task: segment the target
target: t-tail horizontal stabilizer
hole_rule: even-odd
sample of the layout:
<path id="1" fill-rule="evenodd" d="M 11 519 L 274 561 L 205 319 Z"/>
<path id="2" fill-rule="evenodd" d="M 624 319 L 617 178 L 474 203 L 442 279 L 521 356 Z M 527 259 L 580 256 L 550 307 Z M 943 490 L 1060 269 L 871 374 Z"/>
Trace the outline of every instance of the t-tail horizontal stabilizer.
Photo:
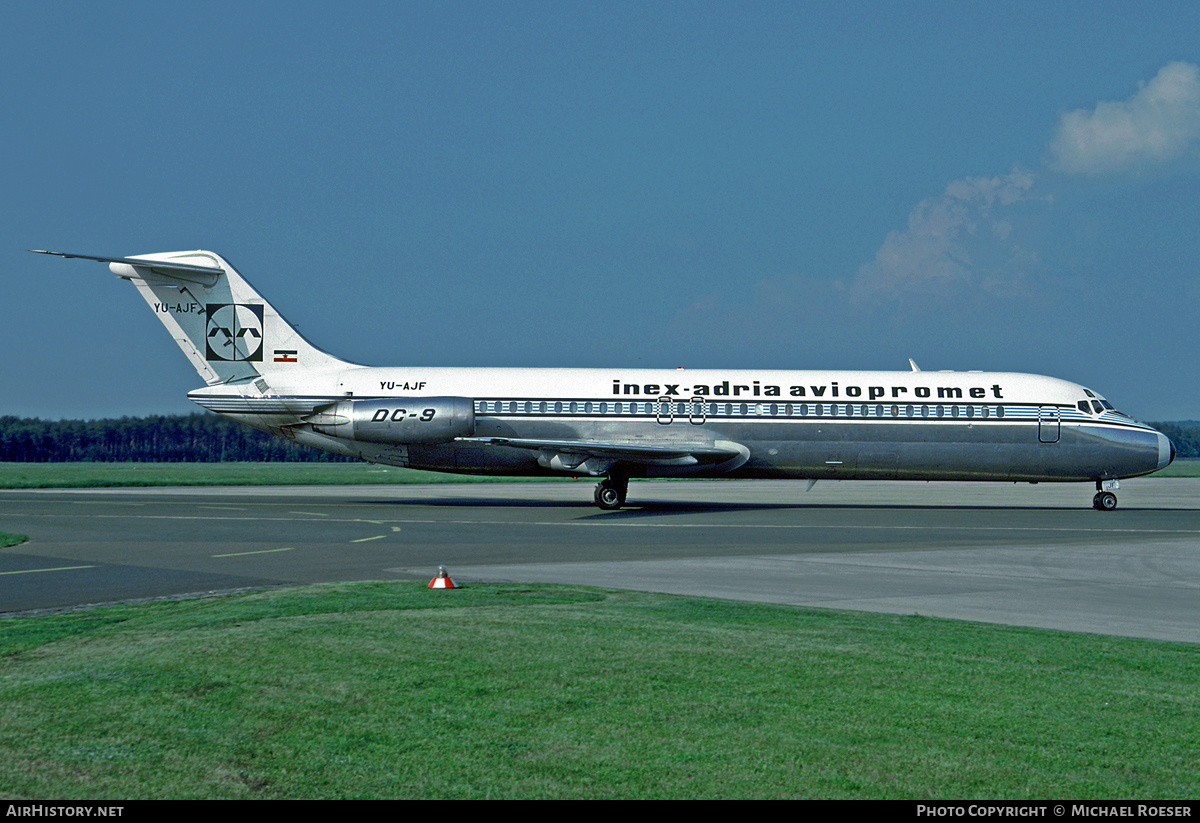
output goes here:
<path id="1" fill-rule="evenodd" d="M 31 252 L 62 257 L 66 259 L 84 259 L 115 264 L 135 265 L 148 268 L 157 273 L 176 274 L 196 274 L 219 275 L 224 274 L 224 270 L 218 267 L 194 265 L 173 261 L 154 261 L 151 265 L 146 259 L 137 257 L 117 258 L 66 253 L 47 250 L 31 250 Z"/>

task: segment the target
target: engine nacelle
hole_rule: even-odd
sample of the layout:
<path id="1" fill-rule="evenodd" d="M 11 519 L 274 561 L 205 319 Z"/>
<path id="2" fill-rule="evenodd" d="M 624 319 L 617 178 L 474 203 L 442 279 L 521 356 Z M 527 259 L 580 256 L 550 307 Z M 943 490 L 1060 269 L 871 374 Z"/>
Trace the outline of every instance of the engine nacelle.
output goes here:
<path id="1" fill-rule="evenodd" d="M 377 400 L 344 400 L 315 413 L 309 420 L 315 431 L 342 439 L 381 444 L 432 444 L 448 442 L 456 437 L 473 435 L 475 430 L 474 400 L 462 397 L 399 397 Z"/>

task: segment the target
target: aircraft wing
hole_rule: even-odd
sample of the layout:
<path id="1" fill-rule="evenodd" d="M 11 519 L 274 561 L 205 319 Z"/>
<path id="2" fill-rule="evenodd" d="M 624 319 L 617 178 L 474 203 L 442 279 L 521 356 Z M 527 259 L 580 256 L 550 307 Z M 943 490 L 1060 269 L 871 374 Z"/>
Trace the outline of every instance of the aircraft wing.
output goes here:
<path id="1" fill-rule="evenodd" d="M 651 466 L 677 467 L 710 466 L 735 461 L 729 468 L 735 468 L 748 460 L 749 452 L 745 447 L 729 441 L 691 442 L 671 442 L 568 440 L 551 440 L 493 437 L 459 437 L 455 442 L 529 449 L 539 452 L 539 463 L 546 467 L 561 470 L 582 470 L 596 474 L 604 474 L 612 464 L 620 462 Z"/>

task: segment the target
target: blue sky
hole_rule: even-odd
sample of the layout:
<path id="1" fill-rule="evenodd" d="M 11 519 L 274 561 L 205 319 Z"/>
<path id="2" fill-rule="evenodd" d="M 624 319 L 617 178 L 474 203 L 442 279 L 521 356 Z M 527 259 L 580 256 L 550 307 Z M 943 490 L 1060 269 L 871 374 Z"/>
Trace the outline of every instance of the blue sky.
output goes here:
<path id="1" fill-rule="evenodd" d="M 690 3 L 686 2 L 86 3 L 7 4 L 0 14 L 0 184 L 4 193 L 0 254 L 10 295 L 0 303 L 0 414 L 61 418 L 188 412 L 197 377 L 133 289 L 99 264 L 30 255 L 26 247 L 116 256 L 205 247 L 223 254 L 317 345 L 352 361 L 378 365 L 906 369 L 909 356 L 926 369 L 1027 371 L 1085 383 L 1140 419 L 1200 419 L 1200 323 L 1200 3 Z"/>

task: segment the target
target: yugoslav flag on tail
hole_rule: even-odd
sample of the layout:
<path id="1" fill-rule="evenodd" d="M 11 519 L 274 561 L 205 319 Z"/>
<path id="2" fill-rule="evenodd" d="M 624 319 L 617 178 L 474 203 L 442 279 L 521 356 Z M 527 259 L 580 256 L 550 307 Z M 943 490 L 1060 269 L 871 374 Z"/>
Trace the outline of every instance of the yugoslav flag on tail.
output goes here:
<path id="1" fill-rule="evenodd" d="M 113 273 L 132 282 L 208 385 L 231 383 L 290 369 L 318 369 L 348 365 L 308 343 L 225 259 L 210 251 L 165 252 L 122 258 L 100 257 L 31 249 L 39 253 L 107 262 Z"/>

